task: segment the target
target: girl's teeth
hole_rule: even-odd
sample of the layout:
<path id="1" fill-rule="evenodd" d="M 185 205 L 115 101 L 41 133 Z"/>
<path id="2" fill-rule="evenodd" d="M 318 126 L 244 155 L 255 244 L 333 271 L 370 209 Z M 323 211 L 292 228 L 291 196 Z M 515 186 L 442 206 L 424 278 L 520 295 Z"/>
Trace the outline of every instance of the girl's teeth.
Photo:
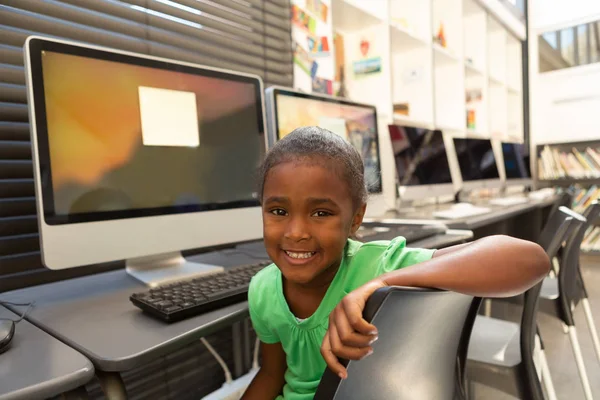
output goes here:
<path id="1" fill-rule="evenodd" d="M 300 259 L 304 259 L 309 258 L 313 255 L 314 255 L 314 252 L 310 252 L 300 253 L 286 251 L 286 254 L 292 258 Z"/>

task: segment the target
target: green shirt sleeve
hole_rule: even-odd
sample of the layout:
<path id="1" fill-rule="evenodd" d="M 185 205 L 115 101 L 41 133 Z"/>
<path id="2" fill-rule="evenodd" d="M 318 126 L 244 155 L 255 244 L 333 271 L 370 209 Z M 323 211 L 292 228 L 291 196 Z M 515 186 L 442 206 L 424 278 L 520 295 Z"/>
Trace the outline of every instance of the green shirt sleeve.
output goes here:
<path id="1" fill-rule="evenodd" d="M 410 248 L 406 247 L 406 239 L 403 237 L 398 237 L 392 240 L 391 240 L 387 248 L 385 249 L 382 260 L 380 264 L 380 274 L 383 274 L 429 260 L 434 256 L 435 249 Z"/>
<path id="2" fill-rule="evenodd" d="M 269 276 L 258 273 L 251 281 L 248 292 L 248 303 L 250 316 L 254 330 L 261 342 L 268 344 L 272 344 L 280 342 L 279 339 L 268 326 L 264 318 L 264 316 L 268 315 L 269 299 L 265 297 L 274 291 L 266 289 L 263 281 Z"/>

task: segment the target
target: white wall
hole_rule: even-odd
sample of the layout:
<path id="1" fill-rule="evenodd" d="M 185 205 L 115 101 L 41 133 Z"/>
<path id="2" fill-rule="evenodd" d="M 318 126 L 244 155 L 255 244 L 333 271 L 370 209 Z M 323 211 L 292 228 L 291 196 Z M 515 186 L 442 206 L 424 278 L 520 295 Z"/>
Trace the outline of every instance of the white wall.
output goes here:
<path id="1" fill-rule="evenodd" d="M 531 0 L 529 4 L 534 3 L 534 14 L 530 14 L 530 21 L 538 32 L 543 32 L 552 31 L 600 19 L 600 0 Z"/>
<path id="2" fill-rule="evenodd" d="M 532 132 L 532 140 L 535 144 L 577 141 L 596 140 L 600 139 L 600 63 L 547 72 L 538 75 L 536 98 L 537 126 Z"/>

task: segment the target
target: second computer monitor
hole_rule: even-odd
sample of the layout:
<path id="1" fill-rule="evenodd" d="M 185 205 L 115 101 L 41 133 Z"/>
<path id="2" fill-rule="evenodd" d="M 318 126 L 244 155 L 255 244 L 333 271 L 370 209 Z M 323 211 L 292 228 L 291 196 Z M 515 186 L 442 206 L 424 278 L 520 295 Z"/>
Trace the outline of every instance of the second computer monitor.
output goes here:
<path id="1" fill-rule="evenodd" d="M 463 183 L 462 189 L 469 190 L 500 187 L 501 183 L 498 168 L 491 141 L 487 139 L 459 138 L 453 138 Z"/>
<path id="2" fill-rule="evenodd" d="M 429 197 L 435 197 L 454 194 L 454 190 L 442 131 L 436 131 L 414 127 L 391 125 L 389 129 L 396 166 L 399 189 L 399 194 L 402 200 L 416 200 Z"/>
<path id="3" fill-rule="evenodd" d="M 365 179 L 370 193 L 382 193 L 382 184 L 378 140 L 377 117 L 375 106 L 357 103 L 330 96 L 303 93 L 287 88 L 271 87 L 266 90 L 270 143 L 272 144 L 297 128 L 307 126 L 318 126 L 331 131 L 345 138 L 358 150 L 362 157 L 365 169 Z"/>
<path id="4" fill-rule="evenodd" d="M 531 179 L 528 156 L 527 147 L 519 143 L 502 143 L 502 151 L 506 176 L 506 184 L 511 186 L 518 185 L 525 185 L 529 184 Z"/>

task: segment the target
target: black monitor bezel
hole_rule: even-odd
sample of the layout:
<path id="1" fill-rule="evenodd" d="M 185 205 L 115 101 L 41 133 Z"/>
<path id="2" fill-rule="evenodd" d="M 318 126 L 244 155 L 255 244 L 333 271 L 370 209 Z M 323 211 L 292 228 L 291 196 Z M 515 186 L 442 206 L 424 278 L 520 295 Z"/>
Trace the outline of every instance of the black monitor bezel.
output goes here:
<path id="1" fill-rule="evenodd" d="M 400 174 L 398 170 L 398 166 L 396 162 L 396 154 L 393 154 L 396 172 L 396 177 L 397 183 L 399 187 L 410 188 L 427 187 L 447 185 L 452 185 L 453 183 L 451 173 L 449 181 L 445 182 L 433 183 L 403 184 L 400 178 Z M 423 128 L 415 126 L 409 125 L 401 125 L 395 124 L 398 126 L 405 128 L 422 129 L 430 132 L 434 135 L 439 135 L 441 138 L 444 147 L 444 151 L 446 159 L 448 170 L 451 172 L 449 155 L 444 138 L 444 134 L 442 130 L 438 129 Z M 390 133 L 390 140 L 391 138 L 391 131 Z M 410 143 L 410 138 L 408 138 L 408 139 Z M 412 148 L 412 142 L 411 145 Z"/>
<path id="2" fill-rule="evenodd" d="M 504 145 L 510 145 L 514 147 L 520 146 L 524 149 L 527 149 L 527 146 L 525 144 L 516 142 L 500 142 L 503 160 L 503 166 L 505 171 L 506 181 L 520 181 L 530 179 L 532 178 L 530 173 L 528 173 L 529 168 L 525 160 L 527 156 L 525 151 L 523 153 L 523 157 L 520 158 L 523 163 L 524 171 L 526 176 L 520 177 L 513 177 L 509 178 L 507 173 L 505 153 L 504 150 Z"/>
<path id="3" fill-rule="evenodd" d="M 31 93 L 33 97 L 35 128 L 38 158 L 38 167 L 44 220 L 49 225 L 58 225 L 157 216 L 260 206 L 259 199 L 246 200 L 223 203 L 197 204 L 186 205 L 84 213 L 62 215 L 55 212 L 49 147 L 44 85 L 42 66 L 42 52 L 47 51 L 147 67 L 224 79 L 253 84 L 255 88 L 257 109 L 257 118 L 259 135 L 266 138 L 263 104 L 262 81 L 260 77 L 201 66 L 194 66 L 176 61 L 148 57 L 143 55 L 93 47 L 86 47 L 82 44 L 66 43 L 39 38 L 31 38 L 28 42 Z M 266 142 L 263 157 L 266 152 Z"/>
<path id="4" fill-rule="evenodd" d="M 498 165 L 498 161 L 495 153 L 494 152 L 494 147 L 491 139 L 484 138 L 464 137 L 453 137 L 453 143 L 455 150 L 456 155 L 459 169 L 463 182 L 493 181 L 500 180 L 500 171 Z M 463 171 L 461 165 L 458 152 L 456 149 L 456 144 L 457 140 L 465 140 L 470 141 L 468 140 L 477 141 L 488 142 L 492 151 L 494 158 L 495 165 L 498 176 L 493 178 L 469 179 L 465 179 Z"/>
<path id="5" fill-rule="evenodd" d="M 279 141 L 279 124 L 277 104 L 277 96 L 281 95 L 326 102 L 369 109 L 373 112 L 375 120 L 375 138 L 378 156 L 377 161 L 378 177 L 377 186 L 375 189 L 369 188 L 369 194 L 379 194 L 383 193 L 383 185 L 381 165 L 381 152 L 379 138 L 377 111 L 376 107 L 372 105 L 351 101 L 331 96 L 319 95 L 300 92 L 288 89 L 276 87 L 272 89 L 272 119 L 274 122 L 274 128 L 272 133 L 274 142 Z"/>

